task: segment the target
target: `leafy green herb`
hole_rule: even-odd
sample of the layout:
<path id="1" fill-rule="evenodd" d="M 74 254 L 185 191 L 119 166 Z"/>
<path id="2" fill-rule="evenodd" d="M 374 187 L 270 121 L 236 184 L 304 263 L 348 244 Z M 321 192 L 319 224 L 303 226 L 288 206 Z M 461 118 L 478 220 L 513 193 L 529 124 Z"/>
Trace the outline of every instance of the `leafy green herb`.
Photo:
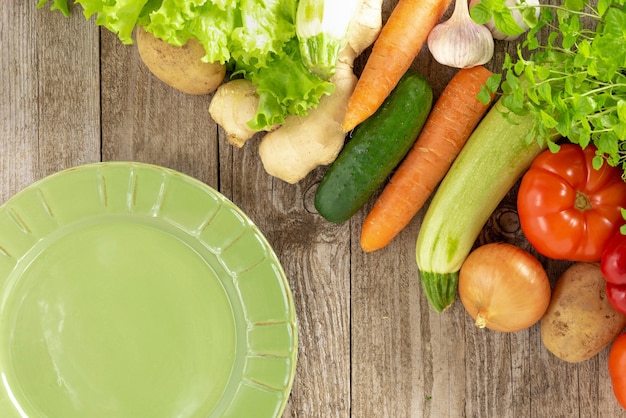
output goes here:
<path id="1" fill-rule="evenodd" d="M 625 0 L 597 0 L 592 3 L 585 0 L 565 0 L 562 5 L 540 4 L 541 12 L 538 19 L 531 13 L 526 13 L 530 8 L 520 5 L 526 24 L 530 27 L 525 39 L 517 48 L 517 56 L 506 55 L 503 67 L 503 74 L 494 75 L 494 82 L 487 85 L 485 91 L 479 98 L 497 90 L 493 85 L 502 79 L 500 88 L 503 95 L 502 102 L 509 111 L 519 115 L 532 114 L 535 118 L 534 128 L 528 135 L 529 140 L 547 141 L 549 148 L 555 152 L 559 146 L 550 140 L 555 131 L 570 141 L 583 147 L 593 144 L 599 149 L 593 163 L 597 169 L 604 163 L 622 168 L 626 181 L 626 17 Z M 479 9 L 471 14 L 478 23 L 484 23 L 493 18 L 497 28 L 504 33 L 520 33 L 521 29 L 510 17 L 512 9 L 505 7 L 505 0 L 483 0 Z"/>

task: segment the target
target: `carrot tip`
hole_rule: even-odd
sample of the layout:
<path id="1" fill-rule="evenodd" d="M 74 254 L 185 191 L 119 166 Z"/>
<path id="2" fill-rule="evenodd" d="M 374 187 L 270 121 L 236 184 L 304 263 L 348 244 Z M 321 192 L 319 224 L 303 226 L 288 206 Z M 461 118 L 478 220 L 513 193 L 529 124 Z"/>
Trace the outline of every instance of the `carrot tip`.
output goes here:
<path id="1" fill-rule="evenodd" d="M 356 122 L 355 124 L 353 120 L 349 120 L 347 117 L 343 122 L 342 124 L 342 128 L 345 133 L 347 133 L 351 131 L 356 127 Z"/>
<path id="2" fill-rule="evenodd" d="M 370 253 L 381 249 L 385 247 L 390 242 L 380 243 L 367 243 L 361 242 L 361 248 L 363 252 Z"/>
<path id="3" fill-rule="evenodd" d="M 360 244 L 361 248 L 363 252 L 370 253 L 381 249 L 385 247 L 390 241 L 383 240 L 371 239 L 374 237 L 365 238 L 362 233 Z"/>

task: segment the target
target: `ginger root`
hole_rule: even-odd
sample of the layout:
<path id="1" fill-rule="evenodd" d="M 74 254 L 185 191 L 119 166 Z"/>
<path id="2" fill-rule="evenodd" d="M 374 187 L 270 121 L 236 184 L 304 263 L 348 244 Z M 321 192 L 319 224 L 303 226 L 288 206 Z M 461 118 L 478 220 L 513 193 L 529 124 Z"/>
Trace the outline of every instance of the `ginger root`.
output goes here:
<path id="1" fill-rule="evenodd" d="M 264 136 L 259 145 L 259 154 L 266 172 L 289 183 L 297 183 L 316 167 L 332 163 L 344 145 L 345 134 L 341 125 L 349 99 L 356 85 L 357 79 L 349 65 L 345 62 L 340 61 L 336 68 L 335 74 L 331 79 L 335 85 L 335 90 L 331 95 L 322 97 L 318 106 L 310 110 L 305 117 L 290 116 L 280 127 Z"/>
<path id="2" fill-rule="evenodd" d="M 255 116 L 259 103 L 259 97 L 256 92 L 256 85 L 251 81 L 244 79 L 236 79 L 227 82 L 218 87 L 209 105 L 209 112 L 214 121 L 223 128 L 230 144 L 240 148 L 259 131 L 253 129 L 248 126 L 248 122 Z"/>
<path id="3" fill-rule="evenodd" d="M 310 110 L 306 116 L 290 116 L 279 126 L 270 128 L 259 144 L 259 154 L 265 169 L 269 174 L 292 184 L 301 180 L 316 167 L 332 163 L 344 145 L 345 133 L 341 126 L 349 99 L 356 85 L 357 79 L 353 72 L 354 59 L 374 42 L 382 26 L 382 0 L 363 0 L 360 9 L 350 27 L 348 35 L 348 43 L 341 53 L 333 76 L 330 80 L 335 84 L 335 90 L 331 95 L 322 97 L 318 106 Z M 217 89 L 209 107 L 210 116 L 225 130 L 229 143 L 240 148 L 259 131 L 249 128 L 248 123 L 255 116 L 259 101 L 255 85 L 247 80 L 233 80 L 223 84 Z"/>
<path id="4" fill-rule="evenodd" d="M 351 59 L 352 61 L 370 46 L 377 38 L 382 26 L 382 0 L 363 0 L 361 7 L 355 19 L 352 23 L 348 35 L 348 48 L 352 49 Z"/>
<path id="5" fill-rule="evenodd" d="M 318 166 L 330 164 L 334 161 L 343 147 L 345 140 L 345 133 L 341 125 L 345 115 L 349 99 L 356 85 L 357 79 L 353 72 L 354 59 L 373 43 L 381 28 L 381 16 L 382 0 L 364 0 L 360 10 L 351 25 L 347 45 L 341 52 L 332 81 L 335 85 L 335 90 L 331 95 L 323 97 L 317 107 L 311 110 L 303 117 L 291 116 L 280 126 L 263 137 L 259 146 L 259 155 L 267 173 L 289 183 L 297 183 Z"/>

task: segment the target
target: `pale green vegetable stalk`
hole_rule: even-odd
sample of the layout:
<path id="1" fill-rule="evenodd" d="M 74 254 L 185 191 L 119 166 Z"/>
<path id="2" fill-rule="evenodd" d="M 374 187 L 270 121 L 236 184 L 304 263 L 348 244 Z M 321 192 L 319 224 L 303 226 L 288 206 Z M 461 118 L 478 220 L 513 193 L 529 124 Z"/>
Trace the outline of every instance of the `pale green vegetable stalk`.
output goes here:
<path id="1" fill-rule="evenodd" d="M 300 53 L 304 64 L 312 73 L 323 79 L 327 80 L 334 74 L 337 61 L 340 52 L 347 43 L 347 36 L 350 24 L 360 8 L 362 0 L 300 0 L 298 6 L 296 17 L 296 31 L 299 41 Z"/>
<path id="2" fill-rule="evenodd" d="M 541 151 L 547 147 L 545 140 L 542 145 L 532 137 L 528 139 L 528 133 L 532 128 L 534 121 L 532 115 L 520 116 L 508 113 L 499 99 L 485 116 L 470 137 L 436 191 L 425 215 L 416 243 L 416 259 L 424 292 L 431 306 L 438 312 L 442 312 L 452 304 L 456 296 L 459 271 L 487 220 L 507 193 Z"/>

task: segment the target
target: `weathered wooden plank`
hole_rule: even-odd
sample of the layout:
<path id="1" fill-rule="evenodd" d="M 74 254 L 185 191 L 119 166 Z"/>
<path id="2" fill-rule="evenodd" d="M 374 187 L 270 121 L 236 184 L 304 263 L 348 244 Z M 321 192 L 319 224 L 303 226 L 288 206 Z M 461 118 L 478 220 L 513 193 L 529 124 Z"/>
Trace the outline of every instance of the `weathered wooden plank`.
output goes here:
<path id="1" fill-rule="evenodd" d="M 258 137 L 246 143 L 243 148 L 232 150 L 232 163 L 220 166 L 222 191 L 244 210 L 266 235 L 282 263 L 293 293 L 299 325 L 299 343 L 297 372 L 290 399 L 284 417 L 349 417 L 350 409 L 350 263 L 349 225 L 330 225 L 316 214 L 312 200 L 321 171 L 316 170 L 298 184 L 292 185 L 271 177 L 264 170 L 257 153 Z M 220 143 L 229 148 L 226 139 L 222 137 Z"/>
<path id="2" fill-rule="evenodd" d="M 0 9 L 2 23 L 0 33 L 1 54 L 0 67 L 0 86 L 2 99 L 0 105 L 0 173 L 3 183 L 0 189 L 0 202 L 4 201 L 31 182 L 53 172 L 75 165 L 99 160 L 99 65 L 98 30 L 91 21 L 86 21 L 79 13 L 66 18 L 60 13 L 47 10 L 37 10 L 37 2 L 20 2 L 18 6 L 11 2 L 1 2 Z"/>
<path id="3" fill-rule="evenodd" d="M 217 126 L 207 113 L 211 95 L 196 96 L 182 93 L 168 86 L 151 74 L 140 58 L 135 44 L 124 46 L 112 32 L 102 30 L 102 160 L 119 160 L 138 161 L 161 165 L 186 173 L 218 189 L 218 156 Z"/>
<path id="4" fill-rule="evenodd" d="M 47 175 L 68 167 L 100 160 L 100 85 L 99 70 L 100 66 L 99 39 L 99 31 L 92 20 L 86 21 L 79 8 L 73 7 L 74 12 L 68 19 L 58 12 L 42 11 L 37 15 L 38 83 L 39 122 L 39 165 L 42 175 Z"/>
<path id="5" fill-rule="evenodd" d="M 38 108 L 37 95 L 37 51 L 35 47 L 37 35 L 33 23 L 37 12 L 35 7 L 28 8 L 24 7 L 18 8 L 7 2 L 0 2 L 0 44 L 4 46 L 0 50 L 0 124 L 0 178 L 2 182 L 0 189 L 0 203 L 4 202 L 16 192 L 39 176 L 37 165 Z M 14 28 L 10 31 L 3 28 Z"/>
<path id="6" fill-rule="evenodd" d="M 425 334 L 430 330 L 428 325 L 429 315 L 421 316 L 420 307 L 426 302 L 420 298 L 416 267 L 412 272 L 410 267 L 414 265 L 414 249 L 404 244 L 402 239 L 375 253 L 367 254 L 362 252 L 359 245 L 360 227 L 364 212 L 360 212 L 352 222 L 352 266 L 351 270 L 352 284 L 352 379 L 353 383 L 352 398 L 352 416 L 386 416 L 403 417 L 415 411 L 421 411 L 432 398 L 431 339 Z"/>

